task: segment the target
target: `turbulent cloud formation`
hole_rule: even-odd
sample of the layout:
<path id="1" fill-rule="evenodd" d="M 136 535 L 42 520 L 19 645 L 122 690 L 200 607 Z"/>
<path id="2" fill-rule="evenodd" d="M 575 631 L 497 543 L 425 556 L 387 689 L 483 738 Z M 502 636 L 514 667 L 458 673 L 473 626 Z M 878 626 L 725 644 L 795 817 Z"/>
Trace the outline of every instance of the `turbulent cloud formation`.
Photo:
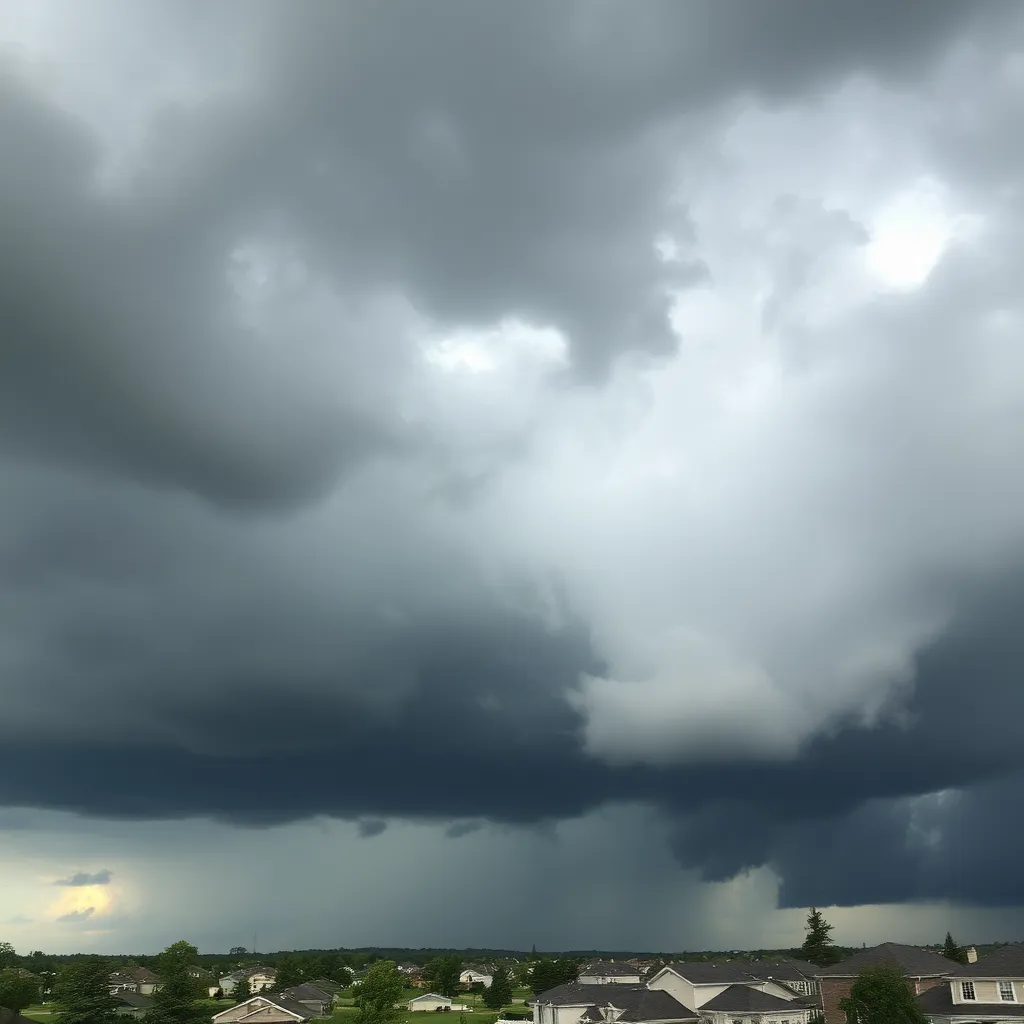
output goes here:
<path id="1" fill-rule="evenodd" d="M 90 7 L 12 2 L 0 45 L 0 339 L 0 741 L 22 770 L 0 776 L 0 804 L 136 819 L 205 815 L 248 827 L 337 815 L 371 841 L 394 819 L 437 822 L 468 843 L 484 822 L 540 827 L 615 804 L 648 805 L 663 818 L 677 862 L 714 882 L 767 866 L 780 876 L 783 906 L 950 900 L 986 906 L 1024 904 L 1024 881 L 1008 867 L 1024 853 L 1024 834 L 1002 811 L 1024 795 L 1020 619 L 1024 606 L 1024 373 L 1019 119 L 1024 115 L 1024 18 L 1015 3 L 814 4 L 652 3 L 374 4 L 227 2 L 216 6 L 107 0 Z M 106 871 L 60 884 L 104 885 Z"/>
<path id="2" fill-rule="evenodd" d="M 105 869 L 95 873 L 78 872 L 66 878 L 56 880 L 53 884 L 60 886 L 66 886 L 77 887 L 97 885 L 106 885 L 110 883 L 112 874 L 109 870 Z"/>

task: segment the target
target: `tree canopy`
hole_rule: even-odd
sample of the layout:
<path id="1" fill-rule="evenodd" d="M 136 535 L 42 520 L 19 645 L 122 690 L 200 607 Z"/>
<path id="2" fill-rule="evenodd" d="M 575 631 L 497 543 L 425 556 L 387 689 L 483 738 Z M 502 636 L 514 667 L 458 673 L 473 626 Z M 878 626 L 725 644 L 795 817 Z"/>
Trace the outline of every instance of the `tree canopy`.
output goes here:
<path id="1" fill-rule="evenodd" d="M 252 997 L 252 991 L 249 976 L 242 976 L 235 983 L 230 994 L 233 999 L 237 1002 L 243 1002 Z"/>
<path id="2" fill-rule="evenodd" d="M 17 965 L 17 957 L 15 948 L 9 941 L 0 941 L 0 970 L 11 968 Z"/>
<path id="3" fill-rule="evenodd" d="M 38 1001 L 39 997 L 39 984 L 35 979 L 23 976 L 14 969 L 8 968 L 0 971 L 0 1005 L 17 1013 Z"/>
<path id="4" fill-rule="evenodd" d="M 567 958 L 554 960 L 543 958 L 534 963 L 530 972 L 529 984 L 535 996 L 543 992 L 562 984 L 577 980 L 579 968 L 577 961 Z"/>
<path id="5" fill-rule="evenodd" d="M 356 1024 L 390 1024 L 401 1015 L 401 1009 L 395 1006 L 402 997 L 404 989 L 403 979 L 394 962 L 387 960 L 378 960 L 369 967 L 359 987 L 356 999 L 358 1008 Z"/>
<path id="6" fill-rule="evenodd" d="M 504 966 L 500 966 L 495 969 L 492 978 L 492 985 L 486 989 L 483 997 L 485 1005 L 491 1010 L 499 1010 L 511 1002 L 513 988 L 508 969 Z"/>
<path id="7" fill-rule="evenodd" d="M 161 986 L 154 994 L 152 1007 L 146 1015 L 147 1024 L 209 1024 L 211 1014 L 208 1008 L 201 1005 L 199 1001 L 205 994 L 201 981 L 192 977 L 190 970 L 196 962 L 198 949 L 181 939 L 165 949 L 158 957 L 158 970 L 161 980 Z"/>
<path id="8" fill-rule="evenodd" d="M 927 1019 L 918 1005 L 915 997 L 900 968 L 894 965 L 886 964 L 864 969 L 853 983 L 850 995 L 840 1000 L 839 1006 L 847 1015 L 847 1019 L 858 1024 L 927 1024 Z"/>
<path id="9" fill-rule="evenodd" d="M 109 993 L 111 964 L 100 956 L 88 955 L 66 964 L 60 969 L 54 988 L 54 995 L 59 1007 L 58 1024 L 117 1024 L 120 1018 L 117 1013 L 118 1001 Z"/>
<path id="10" fill-rule="evenodd" d="M 434 958 L 425 966 L 424 975 L 432 990 L 436 993 L 450 998 L 456 995 L 459 991 L 462 962 L 460 957 L 456 955 L 443 955 Z"/>
<path id="11" fill-rule="evenodd" d="M 833 926 L 826 921 L 820 911 L 816 907 L 811 907 L 808 914 L 805 939 L 801 948 L 801 954 L 804 959 L 819 966 L 824 966 L 838 962 L 839 954 L 831 937 Z"/>

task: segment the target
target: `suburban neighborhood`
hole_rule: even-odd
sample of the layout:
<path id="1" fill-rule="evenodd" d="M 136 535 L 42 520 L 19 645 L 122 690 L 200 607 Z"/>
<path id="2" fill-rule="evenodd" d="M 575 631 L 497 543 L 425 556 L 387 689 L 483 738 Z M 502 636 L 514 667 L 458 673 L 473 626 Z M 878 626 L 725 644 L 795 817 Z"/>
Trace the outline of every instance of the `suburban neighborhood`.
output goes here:
<path id="1" fill-rule="evenodd" d="M 423 1013 L 458 1013 L 461 1022 L 543 1024 L 971 1024 L 1024 1024 L 1024 943 L 960 947 L 948 933 L 944 945 L 928 947 L 887 942 L 853 951 L 835 946 L 820 910 L 810 909 L 805 942 L 799 950 L 771 952 L 585 958 L 536 954 L 464 962 L 460 954 L 445 952 L 396 962 L 373 954 L 272 954 L 262 963 L 239 947 L 217 964 L 184 941 L 173 944 L 148 966 L 129 960 L 114 964 L 95 956 L 74 956 L 57 968 L 39 951 L 20 958 L 9 943 L 0 943 L 0 1024 L 78 1021 L 74 1004 L 91 985 L 91 1005 L 103 1003 L 102 1021 L 124 1017 L 185 1024 L 296 1024 L 329 1020 L 344 1024 L 405 1024 Z"/>

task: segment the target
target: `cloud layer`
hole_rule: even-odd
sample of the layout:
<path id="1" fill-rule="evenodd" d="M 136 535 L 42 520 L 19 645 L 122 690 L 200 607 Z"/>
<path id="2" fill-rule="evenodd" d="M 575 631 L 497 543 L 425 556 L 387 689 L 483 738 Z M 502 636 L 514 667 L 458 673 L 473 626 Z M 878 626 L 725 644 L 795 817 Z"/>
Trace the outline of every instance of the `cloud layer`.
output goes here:
<path id="1" fill-rule="evenodd" d="M 1023 904 L 1024 830 L 1006 822 L 1005 807 L 1024 796 L 1018 623 L 1024 599 L 1022 241 L 1018 123 L 1024 104 L 1024 23 L 1015 4 L 910 3 L 842 9 L 814 4 L 648 3 L 641 18 L 614 4 L 301 6 L 107 3 L 89 20 L 63 6 L 12 4 L 0 80 L 0 258 L 0 741 L 22 770 L 0 775 L 0 804 L 144 819 L 206 815 L 250 827 L 327 814 L 352 819 L 370 843 L 395 819 L 442 822 L 451 841 L 471 842 L 484 821 L 533 826 L 590 814 L 609 804 L 647 805 L 660 816 L 678 862 L 714 882 L 767 866 L 780 876 L 783 906 L 949 900 L 988 906 Z M 62 886 L 106 885 L 107 871 L 71 875 Z"/>

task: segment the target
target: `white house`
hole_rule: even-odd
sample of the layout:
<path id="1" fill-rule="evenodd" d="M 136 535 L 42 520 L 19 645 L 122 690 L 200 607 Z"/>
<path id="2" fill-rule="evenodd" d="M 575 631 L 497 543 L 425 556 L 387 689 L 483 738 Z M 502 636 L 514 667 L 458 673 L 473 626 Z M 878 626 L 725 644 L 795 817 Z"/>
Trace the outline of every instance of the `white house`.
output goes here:
<path id="1" fill-rule="evenodd" d="M 220 986 L 225 995 L 230 996 L 235 985 L 243 978 L 247 978 L 252 992 L 258 993 L 272 986 L 276 980 L 277 972 L 275 968 L 259 966 L 240 969 L 219 978 Z"/>
<path id="2" fill-rule="evenodd" d="M 954 967 L 948 979 L 920 994 L 917 1001 L 920 1008 L 933 1024 L 965 1024 L 969 1022 L 980 1024 L 1021 1024 L 1024 1019 L 1024 944 L 1011 944 L 1000 948 L 965 965 Z"/>
<path id="3" fill-rule="evenodd" d="M 407 1004 L 407 1010 L 411 1012 L 424 1011 L 451 1010 L 453 1007 L 452 1000 L 447 997 L 433 993 L 425 993 L 409 1000 Z"/>
<path id="4" fill-rule="evenodd" d="M 482 984 L 489 989 L 493 981 L 493 969 L 479 965 L 468 965 L 461 971 L 459 979 L 461 984 L 471 985 L 477 983 Z"/>

